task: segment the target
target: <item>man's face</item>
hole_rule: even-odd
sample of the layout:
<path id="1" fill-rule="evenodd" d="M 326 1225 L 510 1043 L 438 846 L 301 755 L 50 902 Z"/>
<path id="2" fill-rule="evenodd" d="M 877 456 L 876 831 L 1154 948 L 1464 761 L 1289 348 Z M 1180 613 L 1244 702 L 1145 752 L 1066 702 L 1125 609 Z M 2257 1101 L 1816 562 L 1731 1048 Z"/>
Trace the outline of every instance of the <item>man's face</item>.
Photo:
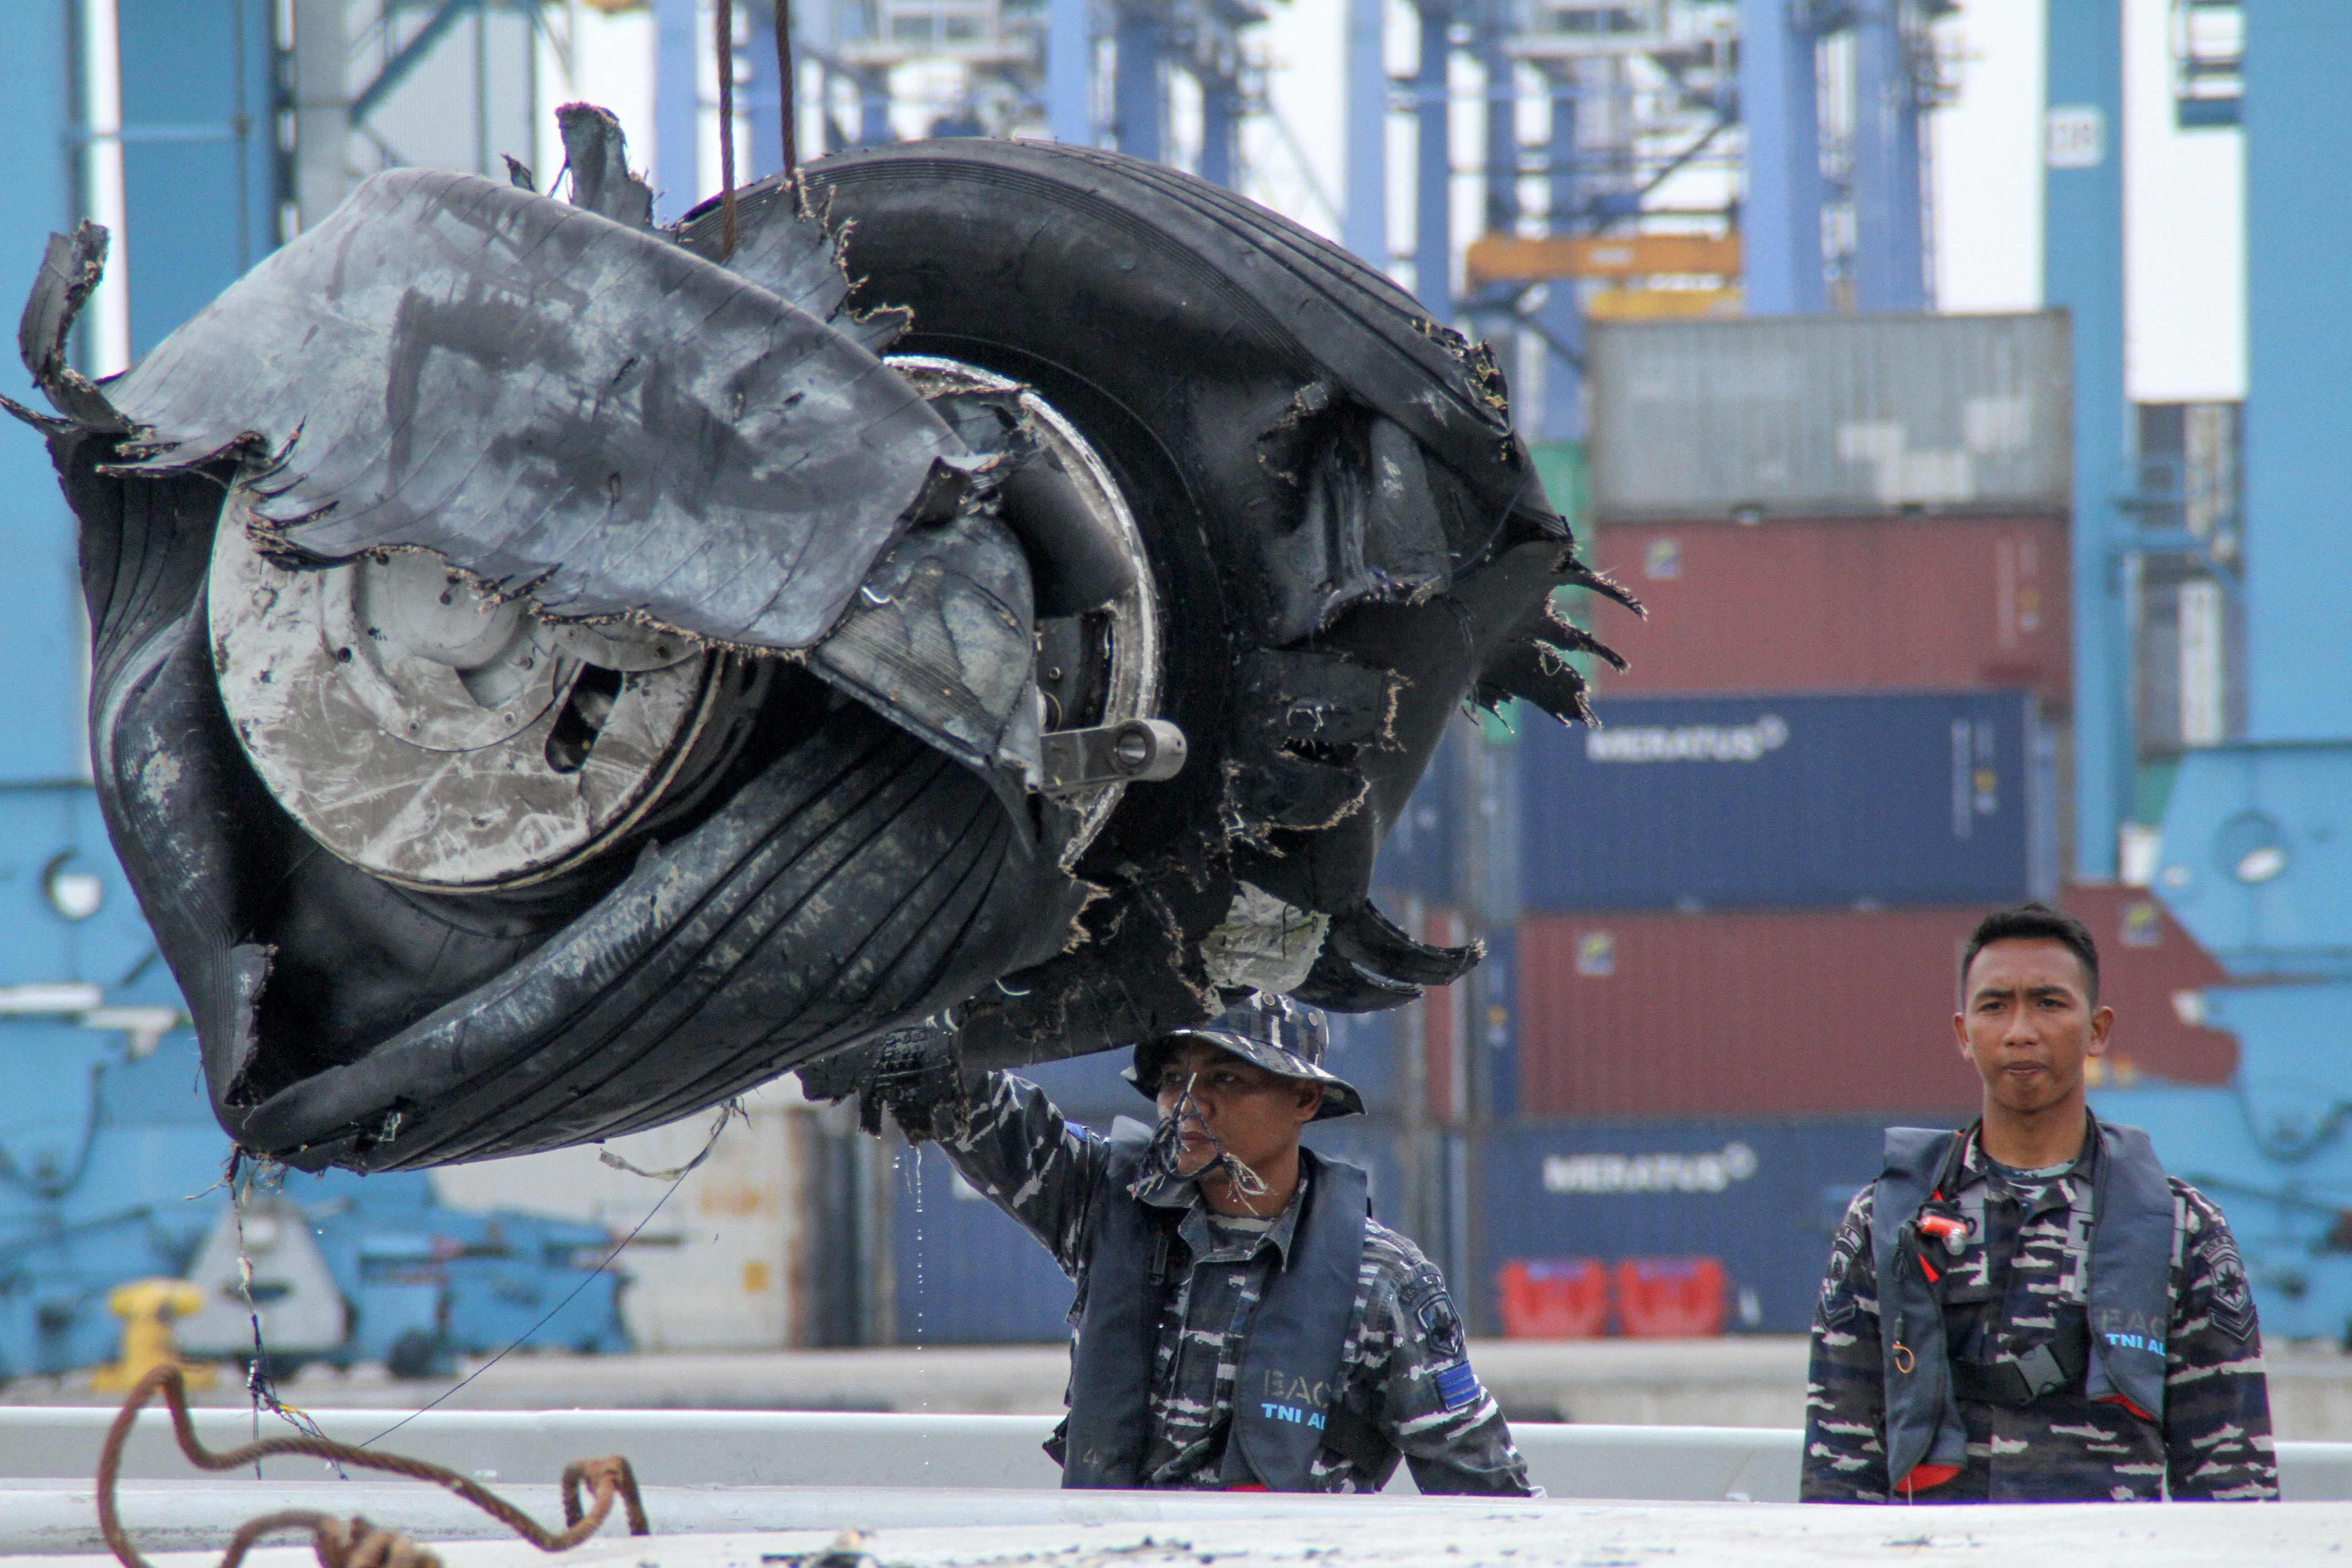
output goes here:
<path id="1" fill-rule="evenodd" d="M 1991 1101 L 2020 1114 L 2043 1110 L 2082 1092 L 2087 1058 L 2104 1054 L 2114 1016 L 2111 1008 L 2091 1006 L 2084 967 L 2069 948 L 2053 939 L 1999 941 L 1983 947 L 1969 968 L 1960 1013 L 1954 1019 L 1961 1053 L 1979 1073 Z"/>
<path id="2" fill-rule="evenodd" d="M 1197 1173 L 1213 1160 L 1220 1147 L 1254 1170 L 1268 1164 L 1298 1143 L 1300 1129 L 1316 1116 L 1323 1095 L 1318 1084 L 1273 1074 L 1203 1040 L 1181 1039 L 1166 1057 L 1154 1089 L 1161 1117 L 1172 1114 L 1190 1089 L 1191 1103 L 1179 1127 L 1178 1171 L 1186 1177 Z"/>

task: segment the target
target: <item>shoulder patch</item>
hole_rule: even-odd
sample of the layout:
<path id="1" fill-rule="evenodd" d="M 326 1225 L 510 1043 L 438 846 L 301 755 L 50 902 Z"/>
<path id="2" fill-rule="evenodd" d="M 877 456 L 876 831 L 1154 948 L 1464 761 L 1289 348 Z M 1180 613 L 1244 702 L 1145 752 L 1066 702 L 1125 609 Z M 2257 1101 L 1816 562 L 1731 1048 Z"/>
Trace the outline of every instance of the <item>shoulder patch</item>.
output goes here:
<path id="1" fill-rule="evenodd" d="M 2255 1314 L 2250 1282 L 2231 1234 L 2225 1226 L 2214 1226 L 2203 1236 L 2197 1249 L 2200 1264 L 2209 1279 L 2211 1321 L 2215 1326 L 2242 1342 L 2248 1339 L 2254 1329 Z"/>
<path id="2" fill-rule="evenodd" d="M 1840 1328 L 1861 1310 L 1852 1279 L 1859 1256 L 1869 1245 L 1869 1199 L 1872 1190 L 1866 1187 L 1851 1204 L 1836 1233 L 1820 1288 L 1819 1310 L 1825 1327 Z"/>
<path id="3" fill-rule="evenodd" d="M 1418 1324 L 1431 1355 L 1440 1360 L 1458 1360 L 1466 1353 L 1465 1337 L 1461 1319 L 1442 1279 L 1434 1277 L 1433 1272 L 1416 1280 L 1406 1304 Z"/>

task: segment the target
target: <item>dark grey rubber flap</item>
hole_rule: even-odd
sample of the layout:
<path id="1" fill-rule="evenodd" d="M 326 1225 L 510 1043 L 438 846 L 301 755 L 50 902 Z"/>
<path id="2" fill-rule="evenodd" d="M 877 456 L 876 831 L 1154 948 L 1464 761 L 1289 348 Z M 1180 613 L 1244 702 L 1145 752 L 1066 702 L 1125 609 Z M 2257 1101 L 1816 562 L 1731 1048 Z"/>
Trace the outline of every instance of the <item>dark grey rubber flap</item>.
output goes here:
<path id="1" fill-rule="evenodd" d="M 260 513 L 299 554 L 333 562 L 382 547 L 421 546 L 563 618 L 635 614 L 705 639 L 783 649 L 806 648 L 832 631 L 940 460 L 968 467 L 961 444 L 913 389 L 863 347 L 763 289 L 655 236 L 508 184 L 445 171 L 397 170 L 373 177 L 326 221 L 267 258 L 131 371 L 106 385 L 106 395 L 147 437 L 125 472 L 167 473 L 247 443 Z"/>

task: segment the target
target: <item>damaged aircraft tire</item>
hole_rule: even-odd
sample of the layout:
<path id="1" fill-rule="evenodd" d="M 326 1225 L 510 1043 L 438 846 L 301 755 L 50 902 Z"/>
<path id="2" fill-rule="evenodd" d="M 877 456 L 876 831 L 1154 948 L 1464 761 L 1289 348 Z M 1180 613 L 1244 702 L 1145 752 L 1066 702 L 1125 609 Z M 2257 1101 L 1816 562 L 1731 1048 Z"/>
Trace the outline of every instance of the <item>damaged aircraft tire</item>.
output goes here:
<path id="1" fill-rule="evenodd" d="M 70 377 L 58 347 L 105 252 L 102 232 L 57 237 L 28 316 L 28 359 L 62 419 L 37 415 L 78 516 L 93 632 L 93 726 L 100 809 L 196 1023 L 215 1115 L 244 1151 L 309 1168 L 403 1169 L 561 1147 L 675 1120 L 877 1030 L 931 1014 L 1055 948 L 1081 894 L 1059 860 L 1077 811 L 1034 794 L 1040 701 L 1029 677 L 1032 583 L 997 499 L 969 476 L 1013 469 L 1018 429 L 983 403 L 959 430 L 860 344 L 822 311 L 845 288 L 814 225 L 774 225 L 761 252 L 780 285 L 803 258 L 806 308 L 681 254 L 672 240 L 467 176 L 398 170 L 271 258 L 128 374 L 100 388 Z"/>
<path id="2" fill-rule="evenodd" d="M 1464 697 L 1580 712 L 1581 682 L 1560 653 L 1598 647 L 1549 611 L 1557 587 L 1595 584 L 1534 479 L 1491 360 L 1335 246 L 1188 175 L 1087 149 L 966 141 L 858 152 L 811 166 L 809 211 L 776 181 L 740 192 L 737 246 L 710 210 L 657 233 L 609 115 L 566 107 L 571 204 L 467 175 L 403 169 L 376 175 L 123 375 L 95 385 L 71 372 L 63 343 L 104 258 L 102 230 L 55 237 L 20 337 L 57 417 L 5 405 L 46 433 L 79 520 L 91 617 L 96 779 L 109 829 L 194 1017 L 216 1116 L 244 1151 L 307 1168 L 408 1169 L 581 1143 L 667 1122 L 798 1066 L 850 1073 L 897 1030 L 950 1016 L 967 1067 L 1102 1050 L 1208 1018 L 1231 992 L 1270 988 L 1336 1008 L 1388 1007 L 1463 973 L 1478 952 L 1419 943 L 1368 901 L 1373 854 Z M 1191 758 L 1172 778 L 1115 763 L 1129 739 Z"/>

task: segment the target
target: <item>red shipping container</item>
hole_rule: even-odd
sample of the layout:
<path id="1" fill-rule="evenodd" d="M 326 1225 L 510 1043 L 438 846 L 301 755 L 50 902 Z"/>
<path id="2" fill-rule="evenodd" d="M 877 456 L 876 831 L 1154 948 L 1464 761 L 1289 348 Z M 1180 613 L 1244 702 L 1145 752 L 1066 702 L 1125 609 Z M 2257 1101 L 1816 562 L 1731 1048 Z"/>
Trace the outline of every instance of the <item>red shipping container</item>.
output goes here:
<path id="1" fill-rule="evenodd" d="M 1521 1112 L 1535 1117 L 1875 1114 L 1958 1123 L 1980 1104 L 1980 1081 L 1958 1053 L 1950 1021 L 1957 1007 L 1958 959 L 1982 909 L 1682 913 L 1662 911 L 1525 917 L 1519 930 Z M 2142 891 L 2074 888 L 2062 902 L 2092 929 L 2102 957 L 2103 1002 L 2116 1010 L 2109 1082 L 2148 1077 L 2218 1084 L 2235 1068 L 2231 1037 L 2181 1022 L 2173 996 L 2220 979 L 2221 968 Z"/>
<path id="2" fill-rule="evenodd" d="M 1496 1274 L 1501 1316 L 1506 1338 L 1556 1340 L 1598 1338 L 1605 1332 L 1610 1310 L 1609 1273 L 1600 1260 L 1586 1258 L 1509 1259 Z"/>
<path id="3" fill-rule="evenodd" d="M 1441 1124 L 1456 1124 L 1467 1112 L 1467 1086 L 1462 1079 L 1467 1066 L 1456 1046 L 1467 1034 L 1463 1014 L 1467 991 L 1454 985 L 1430 987 L 1420 1000 L 1407 1005 L 1412 1016 L 1405 1026 L 1420 1028 L 1427 1076 L 1429 1117 Z M 1454 946 L 1467 940 L 1468 926 L 1458 911 L 1440 906 L 1423 905 L 1395 915 L 1415 938 L 1436 946 Z"/>
<path id="4" fill-rule="evenodd" d="M 1727 1313 L 1727 1277 L 1721 1262 L 1712 1257 L 1630 1258 L 1619 1260 L 1614 1270 L 1616 1302 L 1621 1334 L 1630 1338 L 1671 1338 L 1708 1337 L 1721 1334 Z"/>
<path id="5" fill-rule="evenodd" d="M 1525 917 L 1518 931 L 1522 1113 L 1530 1116 L 1802 1115 L 1890 1112 L 1942 1122 L 1967 1116 L 1979 1102 L 1979 1080 L 1958 1056 L 1951 1031 L 1959 951 L 1979 910 L 1936 909 L 1869 911 L 1825 910 L 1685 914 L 1668 911 Z"/>
<path id="6" fill-rule="evenodd" d="M 1588 556 L 1645 602 L 1651 613 L 1646 623 L 1608 618 L 1601 635 L 1632 662 L 1628 672 L 1598 671 L 1602 695 L 1796 689 L 2026 686 L 2034 689 L 2047 715 L 2063 714 L 2071 706 L 2069 531 L 2061 518 L 1899 516 L 1866 518 L 1605 524 L 1596 530 Z"/>

